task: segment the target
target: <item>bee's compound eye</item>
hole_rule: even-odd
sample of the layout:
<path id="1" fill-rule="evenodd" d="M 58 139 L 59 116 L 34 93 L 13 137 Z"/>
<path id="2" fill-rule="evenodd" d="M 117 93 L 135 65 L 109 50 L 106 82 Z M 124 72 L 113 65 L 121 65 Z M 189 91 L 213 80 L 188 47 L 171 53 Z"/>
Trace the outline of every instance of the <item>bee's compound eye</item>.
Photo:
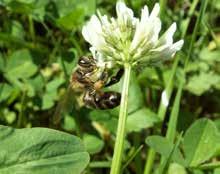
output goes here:
<path id="1" fill-rule="evenodd" d="M 80 56 L 78 63 L 80 66 L 84 66 L 88 64 L 89 62 L 88 58 L 84 56 L 82 56 L 81 58 Z"/>
<path id="2" fill-rule="evenodd" d="M 79 58 L 78 64 L 83 67 L 89 67 L 93 65 L 94 63 L 94 59 L 90 57 L 84 56 L 83 56 Z"/>

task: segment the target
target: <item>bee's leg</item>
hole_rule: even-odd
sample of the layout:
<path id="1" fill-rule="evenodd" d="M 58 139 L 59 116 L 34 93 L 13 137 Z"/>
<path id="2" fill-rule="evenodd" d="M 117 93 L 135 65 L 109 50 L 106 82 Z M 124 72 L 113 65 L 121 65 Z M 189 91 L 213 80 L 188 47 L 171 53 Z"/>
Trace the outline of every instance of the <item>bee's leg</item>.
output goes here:
<path id="1" fill-rule="evenodd" d="M 99 79 L 100 80 L 104 82 L 105 84 L 108 80 L 108 73 L 106 69 L 105 69 L 101 75 Z"/>
<path id="2" fill-rule="evenodd" d="M 91 83 L 91 79 L 86 76 L 87 74 L 87 72 L 84 72 L 82 69 L 78 68 L 75 72 L 75 74 L 74 72 L 72 76 L 73 80 L 72 80 L 73 82 L 75 78 L 77 82 L 78 80 L 78 82 L 83 84 L 87 84 Z"/>
<path id="3" fill-rule="evenodd" d="M 93 85 L 95 90 L 97 91 L 104 87 L 108 80 L 108 71 L 107 73 L 106 68 L 102 73 L 101 75 L 98 79 L 94 84 L 95 85 Z"/>
<path id="4" fill-rule="evenodd" d="M 120 81 L 121 78 L 124 73 L 124 69 L 122 67 L 117 73 L 116 75 L 111 78 L 109 82 L 104 86 L 107 87 L 112 85 L 115 84 Z"/>

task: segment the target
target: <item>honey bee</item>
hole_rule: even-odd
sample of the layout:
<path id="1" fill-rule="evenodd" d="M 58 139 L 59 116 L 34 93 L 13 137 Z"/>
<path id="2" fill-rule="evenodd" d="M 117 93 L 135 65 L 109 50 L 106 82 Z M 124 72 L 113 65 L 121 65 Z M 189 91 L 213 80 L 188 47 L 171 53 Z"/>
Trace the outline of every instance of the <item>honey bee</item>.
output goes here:
<path id="1" fill-rule="evenodd" d="M 71 85 L 73 90 L 76 92 L 80 90 L 84 93 L 83 98 L 84 105 L 90 108 L 101 109 L 111 109 L 116 107 L 120 104 L 121 94 L 117 92 L 113 91 L 109 91 L 105 92 L 102 90 L 103 88 L 114 84 L 118 82 L 123 74 L 123 69 L 120 69 L 115 76 L 111 77 L 109 81 L 109 73 L 107 69 L 103 68 L 97 67 L 97 61 L 92 57 L 81 56 L 78 62 L 78 66 L 71 76 L 70 85 Z"/>
<path id="2" fill-rule="evenodd" d="M 98 66 L 97 65 L 97 60 L 95 59 L 91 56 L 83 56 L 79 58 L 77 66 L 73 72 L 70 79 L 70 84 L 68 90 L 68 91 L 72 91 L 72 94 L 69 93 L 71 92 L 67 92 L 67 96 L 64 98 L 73 98 L 80 95 L 80 99 L 86 107 L 91 108 L 104 110 L 105 109 L 111 109 L 117 107 L 120 103 L 121 95 L 119 92 L 111 91 L 103 91 L 103 88 L 110 86 L 120 81 L 121 78 L 125 70 L 121 69 L 120 68 L 116 74 L 113 77 L 106 67 L 102 68 Z M 56 110 L 55 112 L 55 116 L 60 114 L 61 107 L 64 107 L 60 105 L 58 105 Z M 62 105 L 68 105 L 67 100 L 65 99 Z M 79 100 L 78 103 L 80 103 Z M 74 94 L 75 96 L 72 95 Z"/>

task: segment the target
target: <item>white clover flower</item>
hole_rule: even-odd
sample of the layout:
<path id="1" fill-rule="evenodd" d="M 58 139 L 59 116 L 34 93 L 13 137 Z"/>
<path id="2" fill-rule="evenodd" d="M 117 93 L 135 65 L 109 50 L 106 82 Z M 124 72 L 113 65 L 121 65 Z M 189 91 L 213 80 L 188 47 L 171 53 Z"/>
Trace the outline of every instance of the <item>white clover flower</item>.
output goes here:
<path id="1" fill-rule="evenodd" d="M 173 43 L 173 36 L 176 30 L 176 23 L 173 23 L 165 33 L 159 38 L 159 33 L 161 29 L 161 22 L 159 16 L 160 7 L 158 3 L 156 3 L 151 13 L 149 15 L 148 7 L 145 5 L 141 12 L 141 18 L 139 19 L 134 17 L 133 11 L 129 8 L 122 2 L 118 2 L 116 5 L 117 18 L 108 18 L 106 15 L 102 16 L 98 11 L 98 16 L 93 15 L 88 23 L 84 26 L 82 30 L 82 34 L 86 41 L 90 43 L 91 47 L 90 49 L 94 57 L 100 62 L 100 66 L 107 64 L 111 67 L 114 63 L 123 64 L 126 62 L 132 63 L 132 65 L 139 64 L 148 64 L 163 61 L 168 59 L 174 56 L 176 52 L 182 48 L 183 44 L 183 40 Z"/>

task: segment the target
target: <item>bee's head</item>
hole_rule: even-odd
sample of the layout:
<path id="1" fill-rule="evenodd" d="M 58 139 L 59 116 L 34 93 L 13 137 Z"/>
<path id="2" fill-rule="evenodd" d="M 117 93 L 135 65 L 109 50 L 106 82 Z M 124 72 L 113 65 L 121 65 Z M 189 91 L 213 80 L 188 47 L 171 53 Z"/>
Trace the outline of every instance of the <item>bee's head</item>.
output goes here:
<path id="1" fill-rule="evenodd" d="M 95 66 L 96 64 L 96 62 L 94 58 L 90 56 L 89 57 L 87 56 L 82 56 L 79 58 L 78 65 L 84 68 L 88 68 L 92 66 Z"/>

